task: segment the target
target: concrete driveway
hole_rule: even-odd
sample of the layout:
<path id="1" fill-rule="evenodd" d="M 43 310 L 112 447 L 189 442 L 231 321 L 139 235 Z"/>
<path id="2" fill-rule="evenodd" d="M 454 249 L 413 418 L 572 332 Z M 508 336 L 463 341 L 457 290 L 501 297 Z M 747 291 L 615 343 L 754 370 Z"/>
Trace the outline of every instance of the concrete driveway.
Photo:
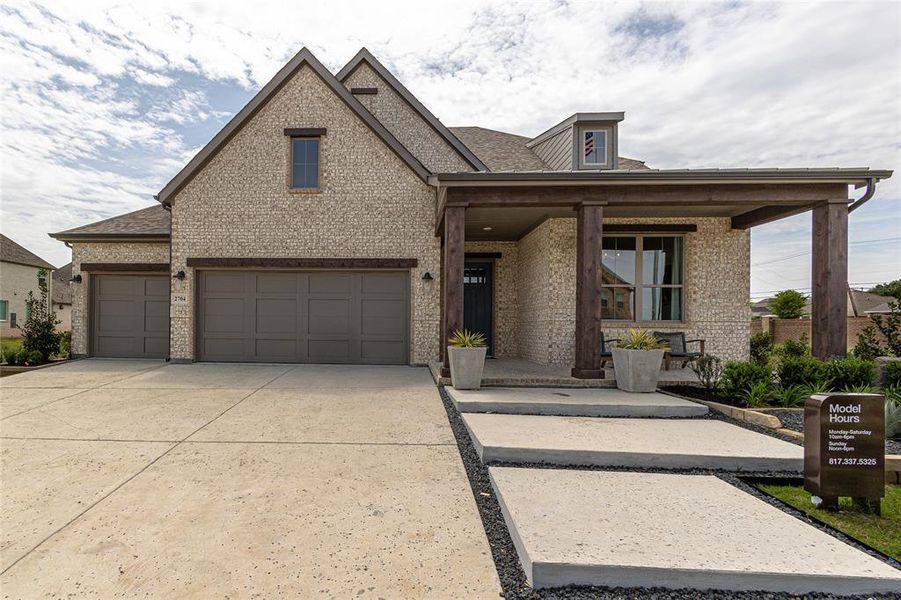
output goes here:
<path id="1" fill-rule="evenodd" d="M 441 401 L 426 368 L 395 367 L 216 364 L 173 365 L 138 360 L 84 360 L 0 380 L 0 447 L 2 454 L 0 589 L 7 598 L 48 596 L 247 597 L 498 597 L 497 575 L 485 535 Z"/>

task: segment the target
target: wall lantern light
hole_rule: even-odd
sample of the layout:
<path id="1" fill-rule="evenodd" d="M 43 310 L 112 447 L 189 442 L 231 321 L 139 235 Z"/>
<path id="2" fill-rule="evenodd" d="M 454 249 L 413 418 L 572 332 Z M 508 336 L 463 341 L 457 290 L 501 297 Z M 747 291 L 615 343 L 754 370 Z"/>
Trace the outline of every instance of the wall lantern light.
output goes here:
<path id="1" fill-rule="evenodd" d="M 179 280 L 184 280 L 186 277 L 186 273 L 182 270 L 180 270 L 172 277 Z"/>
<path id="2" fill-rule="evenodd" d="M 425 272 L 422 276 L 422 280 L 427 283 L 431 282 L 434 279 L 430 272 Z"/>
<path id="3" fill-rule="evenodd" d="M 82 275 L 80 274 L 75 274 L 70 280 L 70 282 L 79 283 L 83 282 L 82 281 Z"/>

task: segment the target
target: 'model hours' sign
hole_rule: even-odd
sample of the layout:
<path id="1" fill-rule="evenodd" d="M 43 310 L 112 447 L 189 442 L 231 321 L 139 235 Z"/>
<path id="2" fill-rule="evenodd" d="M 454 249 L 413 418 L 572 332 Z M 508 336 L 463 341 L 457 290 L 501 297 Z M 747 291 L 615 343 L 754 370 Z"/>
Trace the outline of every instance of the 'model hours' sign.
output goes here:
<path id="1" fill-rule="evenodd" d="M 811 396 L 805 403 L 805 489 L 824 500 L 825 505 L 833 505 L 839 496 L 876 500 L 884 496 L 885 425 L 883 396 L 874 394 L 835 393 Z"/>

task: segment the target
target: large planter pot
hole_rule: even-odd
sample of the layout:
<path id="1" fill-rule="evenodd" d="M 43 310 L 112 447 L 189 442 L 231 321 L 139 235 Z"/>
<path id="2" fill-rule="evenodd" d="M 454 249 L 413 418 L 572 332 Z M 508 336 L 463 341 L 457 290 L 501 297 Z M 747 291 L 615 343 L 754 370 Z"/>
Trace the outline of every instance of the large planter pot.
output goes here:
<path id="1" fill-rule="evenodd" d="M 448 353 L 452 384 L 455 389 L 476 389 L 480 388 L 487 348 L 466 348 L 448 347 Z"/>
<path id="2" fill-rule="evenodd" d="M 613 348 L 612 353 L 617 387 L 623 391 L 647 393 L 656 391 L 658 379 L 664 356 L 664 350 L 634 350 Z"/>

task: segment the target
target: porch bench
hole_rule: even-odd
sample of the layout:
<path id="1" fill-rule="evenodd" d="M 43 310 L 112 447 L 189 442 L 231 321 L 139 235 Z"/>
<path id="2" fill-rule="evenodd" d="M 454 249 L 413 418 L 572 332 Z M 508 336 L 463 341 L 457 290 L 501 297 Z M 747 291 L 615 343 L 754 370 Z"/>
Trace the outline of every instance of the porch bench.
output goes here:
<path id="1" fill-rule="evenodd" d="M 600 334 L 600 368 L 603 369 L 608 362 L 612 363 L 613 359 L 612 354 L 612 349 L 607 345 L 622 341 L 618 338 L 616 338 L 605 340 L 605 336 L 602 331 Z"/>
<path id="2" fill-rule="evenodd" d="M 673 362 L 681 362 L 681 367 L 683 367 L 690 361 L 705 355 L 705 339 L 698 339 L 686 340 L 685 332 L 669 332 L 653 331 L 654 337 L 668 345 L 669 349 L 664 356 L 664 366 L 665 370 L 670 370 L 670 367 Z M 688 344 L 698 344 L 698 352 L 688 351 Z"/>

